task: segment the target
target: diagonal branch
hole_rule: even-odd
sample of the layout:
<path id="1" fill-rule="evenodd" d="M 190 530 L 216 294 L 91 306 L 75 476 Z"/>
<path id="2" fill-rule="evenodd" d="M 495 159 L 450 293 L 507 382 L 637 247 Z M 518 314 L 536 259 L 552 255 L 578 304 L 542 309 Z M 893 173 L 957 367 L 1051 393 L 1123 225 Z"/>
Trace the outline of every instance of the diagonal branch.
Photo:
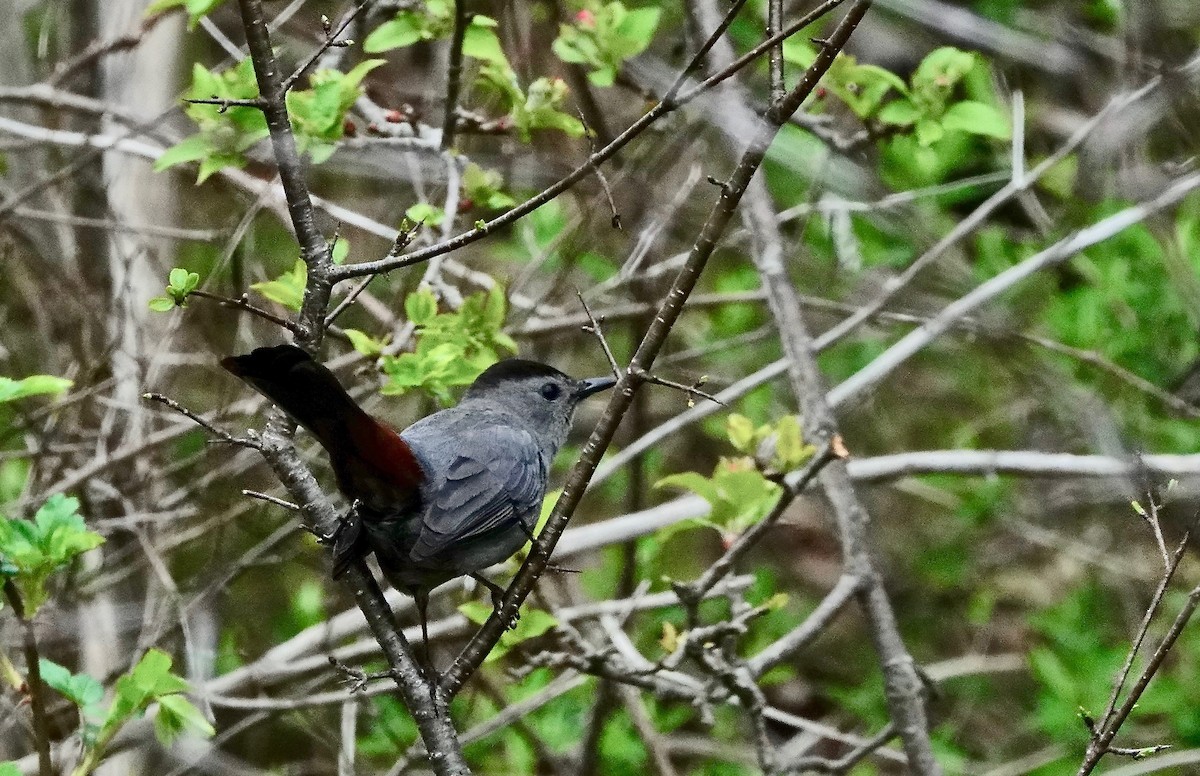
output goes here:
<path id="1" fill-rule="evenodd" d="M 312 351 L 320 345 L 330 298 L 332 261 L 331 248 L 317 227 L 314 208 L 286 108 L 286 87 L 273 52 L 261 0 L 238 0 L 272 143 L 272 147 L 290 215 L 308 272 L 305 293 L 298 320 L 302 330 L 296 334 L 296 343 Z M 439 713 L 433 687 L 426 679 L 404 637 L 398 629 L 382 593 L 364 562 L 353 563 L 344 577 L 387 659 L 393 678 L 429 752 L 431 767 L 441 776 L 462 776 L 470 773 L 456 731 L 448 714 Z M 261 453 L 301 510 L 307 527 L 320 537 L 333 536 L 340 524 L 334 508 L 296 452 L 291 438 L 296 426 L 277 408 L 273 409 L 261 437 Z"/>
<path id="2" fill-rule="evenodd" d="M 630 367 L 618 382 L 611 399 L 569 475 L 563 491 L 549 519 L 505 595 L 502 603 L 467 645 L 443 677 L 441 687 L 452 698 L 488 655 L 548 564 L 555 545 L 580 502 L 590 480 L 643 381 L 637 375 L 649 371 L 734 214 L 743 195 L 779 129 L 811 93 L 821 76 L 827 71 L 870 5 L 869 0 L 858 0 L 844 16 L 796 87 L 766 113 L 765 121 L 759 121 L 740 161 L 710 212 L 708 219 L 630 362 Z M 727 15 L 714 35 L 722 35 L 732 17 Z M 717 40 L 711 36 L 701 55 Z"/>
<path id="3" fill-rule="evenodd" d="M 700 65 L 708 51 L 723 34 L 746 0 L 734 0 L 720 26 L 712 34 L 661 99 L 646 113 L 604 147 L 592 154 L 569 174 L 540 193 L 491 220 L 453 237 L 401 256 L 390 256 L 380 260 L 334 267 L 331 271 L 334 282 L 393 270 L 423 262 L 473 243 L 527 215 L 594 173 L 595 168 L 612 157 L 656 121 L 693 100 L 717 84 L 731 77 L 781 41 L 825 15 L 845 0 L 828 0 L 726 67 L 685 91 L 684 87 Z"/>

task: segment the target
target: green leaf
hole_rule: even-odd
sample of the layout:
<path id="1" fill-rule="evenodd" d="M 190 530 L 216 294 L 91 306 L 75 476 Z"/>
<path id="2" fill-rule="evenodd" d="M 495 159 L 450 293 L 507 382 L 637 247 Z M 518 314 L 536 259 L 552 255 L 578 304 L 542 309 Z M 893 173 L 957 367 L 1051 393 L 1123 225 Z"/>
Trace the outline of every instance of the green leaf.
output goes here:
<path id="1" fill-rule="evenodd" d="M 0 776 L 22 776 L 22 772 L 18 764 L 13 762 L 0 763 Z"/>
<path id="2" fill-rule="evenodd" d="M 146 10 L 145 15 L 148 16 L 177 7 L 183 7 L 188 14 L 188 30 L 194 29 L 200 20 L 221 4 L 225 0 L 154 0 Z"/>
<path id="3" fill-rule="evenodd" d="M 798 468 L 814 454 L 815 448 L 811 445 L 806 445 L 803 440 L 800 422 L 796 416 L 788 415 L 780 419 L 776 426 L 776 434 L 775 467 L 780 471 L 784 472 L 791 471 Z"/>
<path id="4" fill-rule="evenodd" d="M 363 43 L 363 50 L 368 53 L 376 53 L 409 46 L 425 38 L 425 25 L 420 14 L 409 11 L 402 11 L 393 19 L 384 23 L 371 32 Z"/>
<path id="5" fill-rule="evenodd" d="M 372 337 L 361 331 L 354 329 L 345 329 L 345 332 L 355 350 L 364 355 L 373 358 L 379 356 L 385 343 Z"/>
<path id="6" fill-rule="evenodd" d="M 282 305 L 294 311 L 298 311 L 302 305 L 307 276 L 306 266 L 302 260 L 298 259 L 291 270 L 273 280 L 252 284 L 251 288 L 265 297 Z"/>
<path id="7" fill-rule="evenodd" d="M 515 204 L 515 199 L 502 191 L 503 178 L 499 172 L 492 170 L 485 170 L 475 163 L 470 163 L 463 172 L 462 179 L 463 192 L 467 199 L 479 206 L 491 210 L 499 210 L 508 208 Z"/>
<path id="8" fill-rule="evenodd" d="M 1006 140 L 1011 138 L 1011 127 L 1006 116 L 988 104 L 976 101 L 963 101 L 950 105 L 942 119 L 942 127 L 948 131 L 957 130 Z"/>
<path id="9" fill-rule="evenodd" d="M 422 223 L 426 225 L 435 227 L 440 226 L 445 216 L 445 212 L 442 208 L 426 203 L 417 203 L 406 210 L 405 217 L 414 223 Z"/>
<path id="10" fill-rule="evenodd" d="M 17 380 L 0 376 L 0 404 L 39 395 L 59 394 L 70 388 L 74 383 L 70 380 L 49 375 L 33 375 Z"/>
<path id="11" fill-rule="evenodd" d="M 47 598 L 46 583 L 52 574 L 72 561 L 75 557 L 96 547 L 105 540 L 100 536 L 88 530 L 78 511 L 78 499 L 55 493 L 36 513 L 33 521 L 0 519 L 0 574 L 13 579 L 21 594 L 28 616 L 32 617 Z"/>
<path id="12" fill-rule="evenodd" d="M 508 61 L 503 51 L 498 36 L 491 26 L 479 21 L 488 17 L 475 16 L 465 31 L 463 42 L 463 55 L 480 60 L 508 66 Z"/>
<path id="13" fill-rule="evenodd" d="M 176 267 L 171 270 L 169 274 L 169 285 L 174 288 L 181 289 L 188 284 L 188 272 L 184 269 Z"/>
<path id="14" fill-rule="evenodd" d="M 400 395 L 414 388 L 424 389 L 443 403 L 451 401 L 451 387 L 470 384 L 485 369 L 499 359 L 501 351 L 515 352 L 515 343 L 501 331 L 506 313 L 506 302 L 502 288 L 496 287 L 487 292 L 480 292 L 467 297 L 458 311 L 437 313 L 437 299 L 426 288 L 406 297 L 405 307 L 409 320 L 420 327 L 415 352 L 393 356 L 384 354 L 381 359 L 382 369 L 389 378 L 381 390 L 387 395 Z"/>
<path id="15" fill-rule="evenodd" d="M 201 160 L 216 151 L 205 134 L 197 134 L 183 140 L 163 152 L 155 162 L 154 171 L 159 172 L 179 164 Z"/>
<path id="16" fill-rule="evenodd" d="M 523 642 L 541 636 L 556 626 L 558 622 L 556 618 L 548 612 L 534 608 L 526 608 L 521 614 L 515 628 L 506 632 L 485 660 L 486 664 L 498 660 L 514 647 Z M 471 601 L 458 606 L 459 611 L 475 624 L 482 624 L 491 616 L 493 609 L 492 604 L 479 601 Z"/>
<path id="17" fill-rule="evenodd" d="M 715 481 L 696 472 L 682 472 L 662 478 L 655 483 L 655 488 L 663 488 L 672 487 L 691 491 L 699 495 L 711 504 L 714 504 L 720 500 L 720 496 Z"/>
<path id="18" fill-rule="evenodd" d="M 581 137 L 585 131 L 582 122 L 577 118 L 558 109 L 565 103 L 568 92 L 567 84 L 560 78 L 539 78 L 531 84 L 523 104 L 514 105 L 513 116 L 515 127 L 523 140 L 528 140 L 531 132 L 540 129 L 557 129 L 573 137 Z"/>
<path id="19" fill-rule="evenodd" d="M 807 69 L 815 62 L 817 54 L 816 47 L 808 41 L 797 35 L 785 39 L 783 43 L 783 55 L 785 62 L 803 69 Z"/>
<path id="20" fill-rule="evenodd" d="M 168 746 L 183 732 L 189 730 L 205 738 L 215 735 L 215 730 L 198 708 L 182 695 L 175 694 L 158 697 L 159 708 L 154 720 L 155 736 L 164 746 Z"/>
<path id="21" fill-rule="evenodd" d="M 176 306 L 175 300 L 169 297 L 163 296 L 150 298 L 148 305 L 151 310 L 158 312 L 167 312 L 173 310 Z"/>
<path id="22" fill-rule="evenodd" d="M 916 124 L 916 130 L 915 135 L 918 142 L 922 147 L 927 147 L 941 139 L 944 135 L 944 130 L 939 122 L 929 119 L 921 119 Z"/>
<path id="23" fill-rule="evenodd" d="M 750 419 L 737 413 L 732 413 L 727 420 L 727 434 L 731 444 L 736 450 L 748 454 L 753 454 L 755 443 L 755 427 Z"/>
<path id="24" fill-rule="evenodd" d="M 589 6 L 587 17 L 576 19 L 574 24 L 560 26 L 559 35 L 552 44 L 552 50 L 564 62 L 590 65 L 592 69 L 588 76 L 590 81 L 599 86 L 610 86 L 613 82 L 617 71 L 625 60 L 644 51 L 652 41 L 661 16 L 661 10 L 657 8 L 643 8 L 628 10 L 621 1 Z"/>
<path id="25" fill-rule="evenodd" d="M 331 261 L 336 265 L 343 264 L 348 256 L 350 248 L 350 242 L 344 238 L 338 238 L 335 242 L 331 250 Z"/>
<path id="26" fill-rule="evenodd" d="M 901 126 L 910 126 L 920 118 L 921 112 L 912 102 L 906 99 L 898 99 L 888 103 L 879 111 L 878 118 L 884 123 Z"/>
<path id="27" fill-rule="evenodd" d="M 612 54 L 622 60 L 627 59 L 644 51 L 650 44 L 657 28 L 662 11 L 654 6 L 629 11 L 615 24 L 609 46 Z M 618 2 L 613 6 L 620 6 Z"/>
<path id="28" fill-rule="evenodd" d="M 73 674 L 66 668 L 52 661 L 43 658 L 38 661 L 42 680 L 50 687 L 58 692 L 77 706 L 84 716 L 94 716 L 104 696 L 104 688 L 96 679 L 87 674 Z"/>
<path id="29" fill-rule="evenodd" d="M 408 295 L 405 301 L 405 310 L 407 319 L 416 326 L 423 326 L 431 322 L 438 312 L 438 299 L 428 288 L 424 288 Z"/>

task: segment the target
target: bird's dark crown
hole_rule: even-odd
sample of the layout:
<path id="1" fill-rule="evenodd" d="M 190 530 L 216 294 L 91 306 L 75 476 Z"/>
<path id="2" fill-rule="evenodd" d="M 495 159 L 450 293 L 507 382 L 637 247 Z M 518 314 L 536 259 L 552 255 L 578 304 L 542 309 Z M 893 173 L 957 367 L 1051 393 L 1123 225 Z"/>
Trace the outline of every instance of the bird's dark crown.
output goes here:
<path id="1" fill-rule="evenodd" d="M 516 358 L 511 358 L 500 361 L 486 369 L 475 381 L 472 386 L 473 390 L 497 387 L 507 382 L 523 380 L 532 377 L 538 377 L 570 379 L 567 375 L 548 365 L 534 361 Z"/>

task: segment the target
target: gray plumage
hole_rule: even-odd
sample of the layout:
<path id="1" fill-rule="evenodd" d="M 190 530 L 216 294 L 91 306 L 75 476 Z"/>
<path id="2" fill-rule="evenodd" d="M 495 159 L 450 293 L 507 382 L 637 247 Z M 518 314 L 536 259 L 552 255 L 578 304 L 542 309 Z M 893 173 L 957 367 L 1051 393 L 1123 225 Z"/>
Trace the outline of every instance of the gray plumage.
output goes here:
<path id="1" fill-rule="evenodd" d="M 543 364 L 515 359 L 498 363 L 480 376 L 457 406 L 434 413 L 399 433 L 416 457 L 423 473 L 419 505 L 396 510 L 361 507 L 362 528 L 391 584 L 408 592 L 426 591 L 449 579 L 477 572 L 511 557 L 532 536 L 548 485 L 551 462 L 568 435 L 574 410 L 583 398 L 614 383 L 612 379 L 576 380 Z"/>
<path id="2" fill-rule="evenodd" d="M 489 587 L 495 600 L 501 590 L 476 573 L 508 558 L 532 536 L 547 487 L 551 462 L 569 433 L 573 412 L 583 398 L 615 384 L 612 378 L 576 380 L 542 363 L 517 359 L 503 360 L 482 372 L 458 405 L 423 418 L 399 433 L 363 412 L 327 368 L 293 345 L 280 345 L 221 360 L 224 367 L 275 402 L 314 434 L 329 453 L 341 491 L 357 505 L 337 536 L 334 551 L 334 577 L 339 575 L 357 558 L 373 551 L 390 583 L 415 597 L 423 621 L 428 592 L 440 583 L 469 574 Z"/>

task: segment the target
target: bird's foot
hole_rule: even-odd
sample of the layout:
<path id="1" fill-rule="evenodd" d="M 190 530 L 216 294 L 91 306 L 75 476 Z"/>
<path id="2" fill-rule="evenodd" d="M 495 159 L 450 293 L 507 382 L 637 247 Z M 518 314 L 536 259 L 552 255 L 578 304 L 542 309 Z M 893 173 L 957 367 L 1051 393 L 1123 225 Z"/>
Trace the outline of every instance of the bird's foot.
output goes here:
<path id="1" fill-rule="evenodd" d="M 333 566 L 332 577 L 336 579 L 340 578 L 356 558 L 362 554 L 363 526 L 358 510 L 360 502 L 355 500 L 346 516 L 342 518 L 339 526 L 332 537 L 333 545 Z"/>
<path id="2" fill-rule="evenodd" d="M 502 616 L 503 610 L 504 597 L 506 592 L 504 588 L 480 575 L 476 574 L 471 574 L 470 576 L 489 590 L 494 612 L 497 616 Z M 509 631 L 515 629 L 520 616 L 519 610 L 513 616 L 506 624 L 506 627 Z"/>

